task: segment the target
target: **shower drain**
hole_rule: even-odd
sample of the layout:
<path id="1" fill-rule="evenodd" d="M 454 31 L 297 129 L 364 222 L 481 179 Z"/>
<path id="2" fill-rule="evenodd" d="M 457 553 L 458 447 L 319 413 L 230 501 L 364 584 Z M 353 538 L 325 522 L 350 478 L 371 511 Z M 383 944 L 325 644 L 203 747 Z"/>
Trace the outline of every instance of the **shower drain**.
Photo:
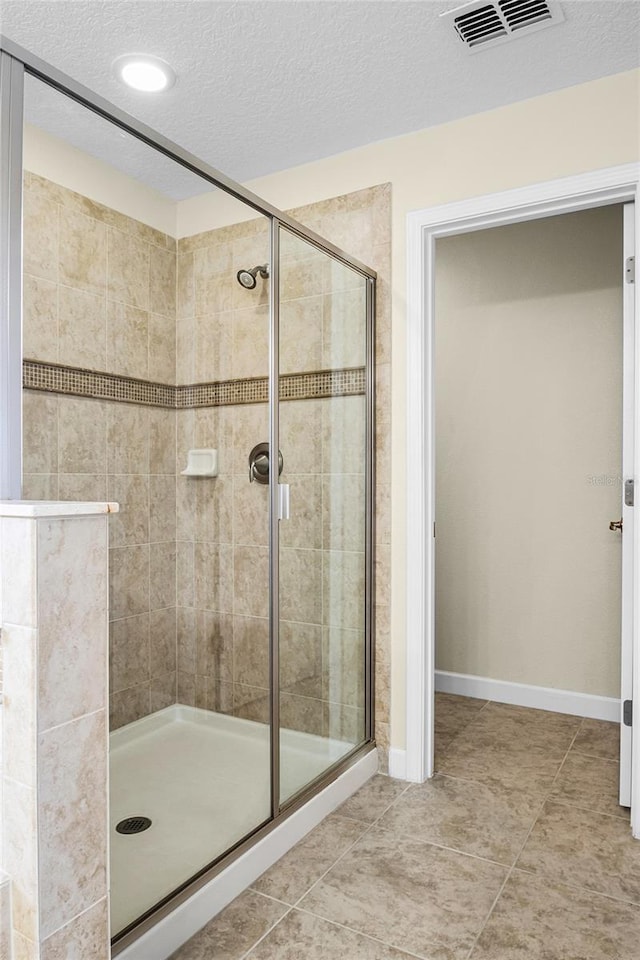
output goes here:
<path id="1" fill-rule="evenodd" d="M 138 834 L 146 830 L 152 825 L 152 820 L 146 817 L 139 816 L 135 817 L 132 817 L 121 820 L 116 826 L 116 831 L 121 834 L 128 835 Z"/>

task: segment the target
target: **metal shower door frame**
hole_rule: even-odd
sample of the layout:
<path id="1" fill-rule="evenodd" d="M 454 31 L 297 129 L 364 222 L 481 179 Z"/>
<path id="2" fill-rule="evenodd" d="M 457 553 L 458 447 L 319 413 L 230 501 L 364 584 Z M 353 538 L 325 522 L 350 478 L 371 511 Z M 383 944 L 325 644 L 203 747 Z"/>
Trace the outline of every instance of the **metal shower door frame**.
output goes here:
<path id="1" fill-rule="evenodd" d="M 364 665 L 365 721 L 364 743 L 373 742 L 375 729 L 374 702 L 374 659 L 373 640 L 375 625 L 374 606 L 375 520 L 375 340 L 376 275 L 373 270 L 369 275 L 358 270 L 366 279 L 365 388 L 365 578 L 364 609 L 365 661 Z M 271 791 L 272 815 L 297 808 L 300 794 L 306 795 L 317 785 L 323 786 L 327 777 L 323 773 L 285 803 L 280 803 L 280 731 L 279 636 L 280 614 L 279 589 L 280 585 L 279 568 L 280 547 L 279 538 L 279 462 L 277 457 L 269 456 L 269 558 L 270 682 L 272 751 L 271 756 Z M 274 216 L 271 221 L 271 262 L 269 360 L 269 451 L 280 451 L 279 399 L 280 317 L 280 228 L 302 240 L 309 241 L 308 231 Z M 313 245 L 333 257 L 332 251 L 321 247 L 312 240 Z M 337 258 L 347 266 L 352 266 L 343 258 Z"/>
<path id="2" fill-rule="evenodd" d="M 0 43 L 0 315 L 4 318 L 0 324 L 0 499 L 19 499 L 21 495 L 22 468 L 22 183 L 24 68 L 20 62 L 5 53 Z"/>
<path id="3" fill-rule="evenodd" d="M 288 817 L 374 747 L 373 687 L 374 493 L 375 271 L 255 194 L 33 54 L 0 34 L 0 412 L 0 499 L 20 499 L 22 482 L 22 239 L 24 75 L 31 75 L 211 184 L 269 218 L 271 231 L 271 267 L 269 356 L 269 449 L 279 450 L 279 234 L 281 226 L 361 275 L 366 281 L 366 469 L 365 674 L 365 740 L 282 806 L 280 800 L 279 653 L 279 539 L 277 458 L 270 457 L 269 527 L 270 699 L 271 818 L 189 880 L 114 939 L 114 956 Z"/>

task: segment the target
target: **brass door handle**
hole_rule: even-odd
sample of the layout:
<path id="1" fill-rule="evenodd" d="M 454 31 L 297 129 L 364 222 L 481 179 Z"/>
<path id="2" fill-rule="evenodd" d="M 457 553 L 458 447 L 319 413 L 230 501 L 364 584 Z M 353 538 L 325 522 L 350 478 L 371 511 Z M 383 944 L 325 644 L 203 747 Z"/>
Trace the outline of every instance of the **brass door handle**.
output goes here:
<path id="1" fill-rule="evenodd" d="M 623 528 L 623 522 L 622 518 L 618 521 L 611 521 L 608 528 L 612 531 L 620 530 L 621 532 Z"/>

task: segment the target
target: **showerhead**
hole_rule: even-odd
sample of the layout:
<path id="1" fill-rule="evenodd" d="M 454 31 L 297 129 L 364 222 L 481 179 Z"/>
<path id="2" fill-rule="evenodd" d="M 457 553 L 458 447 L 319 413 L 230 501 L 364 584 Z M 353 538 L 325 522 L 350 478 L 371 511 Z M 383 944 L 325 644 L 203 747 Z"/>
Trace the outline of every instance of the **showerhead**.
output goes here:
<path id="1" fill-rule="evenodd" d="M 237 272 L 237 279 L 241 286 L 248 290 L 256 288 L 258 272 L 263 279 L 269 278 L 268 264 L 263 265 L 258 265 L 251 269 L 242 269 Z"/>

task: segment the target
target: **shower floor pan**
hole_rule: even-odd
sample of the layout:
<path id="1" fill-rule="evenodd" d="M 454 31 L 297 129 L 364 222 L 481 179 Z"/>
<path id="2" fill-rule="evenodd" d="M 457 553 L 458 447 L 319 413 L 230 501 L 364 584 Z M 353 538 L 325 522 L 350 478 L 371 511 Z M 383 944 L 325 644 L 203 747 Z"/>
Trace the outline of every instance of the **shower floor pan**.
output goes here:
<path id="1" fill-rule="evenodd" d="M 270 807 L 269 727 L 263 724 L 182 705 L 174 705 L 112 732 L 110 742 L 111 935 L 119 932 L 268 818 Z M 292 795 L 353 749 L 353 744 L 289 730 L 281 729 L 282 797 Z M 149 817 L 153 825 L 141 833 L 126 835 L 116 832 L 116 824 L 129 817 Z"/>

